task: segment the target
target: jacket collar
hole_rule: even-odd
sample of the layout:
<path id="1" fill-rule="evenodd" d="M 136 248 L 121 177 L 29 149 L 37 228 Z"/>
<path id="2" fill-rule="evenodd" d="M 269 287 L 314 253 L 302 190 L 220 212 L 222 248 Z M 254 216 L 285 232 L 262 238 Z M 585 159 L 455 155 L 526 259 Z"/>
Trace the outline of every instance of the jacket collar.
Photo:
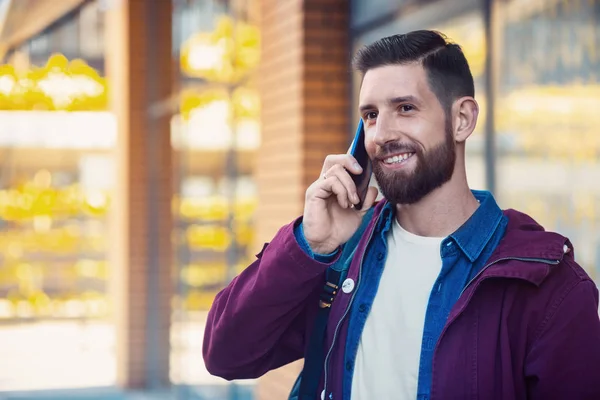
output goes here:
<path id="1" fill-rule="evenodd" d="M 489 268 L 483 273 L 484 277 L 490 276 L 522 279 L 539 286 L 549 274 L 553 267 L 561 262 L 567 253 L 569 257 L 574 257 L 573 247 L 567 238 L 557 233 L 547 231 L 529 216 L 523 213 L 510 209 L 503 212 L 508 219 L 508 224 L 505 235 L 488 261 Z"/>
<path id="2" fill-rule="evenodd" d="M 524 258 L 533 258 L 551 260 L 561 260 L 567 248 L 573 249 L 567 238 L 557 233 L 547 231 L 531 217 L 525 214 L 512 209 L 504 211 L 504 215 L 508 218 L 508 224 L 504 237 L 498 246 L 494 254 L 495 258 L 515 257 Z"/>
<path id="3" fill-rule="evenodd" d="M 512 209 L 501 211 L 493 197 L 489 192 L 472 191 L 481 205 L 469 220 L 454 233 L 449 236 L 455 241 L 467 257 L 472 261 L 478 257 L 500 223 L 504 217 L 507 221 L 506 230 L 502 239 L 491 256 L 486 265 L 490 267 L 481 275 L 524 279 L 537 285 L 541 284 L 550 271 L 552 266 L 561 262 L 566 253 L 573 257 L 573 247 L 567 238 L 557 233 L 547 231 L 530 216 Z M 376 204 L 374 217 L 381 215 L 380 223 L 394 214 L 393 206 L 385 200 Z"/>

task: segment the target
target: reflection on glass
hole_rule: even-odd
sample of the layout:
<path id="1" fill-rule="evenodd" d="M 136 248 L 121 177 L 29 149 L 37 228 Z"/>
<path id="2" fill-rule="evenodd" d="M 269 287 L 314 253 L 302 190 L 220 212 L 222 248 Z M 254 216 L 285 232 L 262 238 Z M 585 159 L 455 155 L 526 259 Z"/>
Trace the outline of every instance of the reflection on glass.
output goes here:
<path id="1" fill-rule="evenodd" d="M 498 149 L 500 153 L 498 169 L 499 181 L 498 193 L 503 206 L 517 208 L 530 214 L 549 229 L 558 231 L 570 237 L 574 244 L 578 261 L 591 275 L 598 277 L 600 265 L 600 180 L 600 83 L 600 57 L 598 45 L 600 36 L 600 0 L 574 2 L 558 1 L 537 2 L 527 7 L 521 2 L 513 1 L 507 3 L 502 15 L 502 64 L 497 106 Z"/>
<path id="2" fill-rule="evenodd" d="M 113 186 L 111 153 L 116 141 L 116 122 L 114 116 L 106 111 L 106 80 L 84 61 L 79 59 L 68 60 L 63 54 L 54 54 L 40 66 L 32 65 L 21 56 L 13 56 L 13 62 L 0 66 L 0 209 L 0 351 L 0 381 L 4 390 L 29 390 L 46 388 L 109 385 L 114 383 L 113 335 L 107 322 L 110 310 L 107 288 L 110 273 L 107 258 L 107 217 Z M 90 351 L 81 351 L 85 345 Z"/>
<path id="3" fill-rule="evenodd" d="M 177 290 L 172 299 L 173 315 L 171 333 L 171 379 L 173 383 L 196 385 L 210 383 L 227 384 L 223 380 L 212 376 L 206 371 L 201 356 L 201 343 L 206 315 L 216 294 L 236 275 L 251 262 L 253 255 L 250 251 L 254 240 L 254 213 L 257 203 L 257 192 L 253 174 L 253 165 L 260 142 L 260 101 L 253 74 L 260 55 L 258 27 L 247 16 L 254 2 L 231 2 L 231 14 L 211 13 L 206 9 L 213 2 L 191 1 L 188 5 L 180 4 L 174 12 L 175 31 L 182 33 L 184 27 L 177 26 L 184 15 L 200 16 L 196 11 L 203 9 L 204 20 L 177 40 L 180 52 L 181 85 L 178 113 L 171 119 L 171 142 L 179 163 L 179 188 L 172 202 L 175 224 L 173 235 L 177 258 Z"/>

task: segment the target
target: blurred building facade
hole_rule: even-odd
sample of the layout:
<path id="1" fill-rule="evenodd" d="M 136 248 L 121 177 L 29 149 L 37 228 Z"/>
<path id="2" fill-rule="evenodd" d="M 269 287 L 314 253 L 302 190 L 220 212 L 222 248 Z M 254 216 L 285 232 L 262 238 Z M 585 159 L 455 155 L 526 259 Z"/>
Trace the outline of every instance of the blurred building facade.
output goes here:
<path id="1" fill-rule="evenodd" d="M 215 294 L 253 259 L 253 254 L 283 226 L 302 212 L 305 188 L 317 177 L 326 154 L 346 151 L 357 120 L 358 76 L 349 69 L 351 56 L 359 47 L 384 36 L 422 28 L 439 30 L 463 46 L 475 77 L 477 98 L 482 111 L 478 127 L 467 146 L 469 182 L 475 188 L 493 190 L 502 208 L 515 208 L 531 214 L 549 229 L 557 230 L 573 239 L 580 264 L 596 279 L 600 273 L 600 18 L 600 0 L 247 0 L 96 0 L 90 1 L 0 0 L 0 114 L 0 169 L 0 335 L 23 335 L 25 323 L 43 333 L 74 337 L 87 350 L 73 352 L 72 342 L 67 341 L 40 364 L 40 356 L 16 357 L 0 365 L 0 391 L 4 380 L 10 390 L 103 386 L 135 390 L 159 390 L 174 385 L 180 398 L 201 398 L 201 387 L 220 387 L 219 397 L 240 398 L 253 391 L 258 399 L 284 399 L 302 362 L 271 372 L 257 382 L 237 382 L 231 385 L 207 375 L 201 360 L 202 322 Z M 41 378 L 58 365 L 70 371 L 52 379 Z M 15 363 L 21 367 L 24 379 L 15 378 Z M 56 362 L 62 356 L 71 367 Z M 41 340 L 39 349 L 51 347 Z"/>

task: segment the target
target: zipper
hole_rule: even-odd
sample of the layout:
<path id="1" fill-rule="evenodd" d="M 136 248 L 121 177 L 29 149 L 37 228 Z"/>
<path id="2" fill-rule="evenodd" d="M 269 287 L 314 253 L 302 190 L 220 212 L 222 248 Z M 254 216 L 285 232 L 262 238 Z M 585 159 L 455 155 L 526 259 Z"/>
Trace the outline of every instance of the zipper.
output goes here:
<path id="1" fill-rule="evenodd" d="M 477 273 L 465 286 L 459 294 L 459 299 L 466 289 L 485 271 L 490 267 L 500 262 L 505 261 L 511 260 L 520 261 L 531 262 L 535 262 L 554 265 L 558 265 L 562 260 L 554 260 L 538 258 L 509 257 L 505 257 L 494 261 L 494 262 L 488 264 Z"/>
<path id="2" fill-rule="evenodd" d="M 341 318 L 338 322 L 335 329 L 333 338 L 332 343 L 327 353 L 324 363 L 324 386 L 323 390 L 326 398 L 327 391 L 328 373 L 328 365 L 331 354 L 336 342 L 336 339 L 339 332 L 339 329 L 345 318 L 348 314 L 352 304 L 358 291 L 361 282 L 362 270 L 362 265 L 367 248 L 365 246 L 365 250 L 361 255 L 359 266 L 359 270 L 357 279 L 357 283 L 351 298 L 345 311 Z M 378 215 L 373 226 L 373 228 L 370 233 L 367 240 L 366 245 L 368 247 L 378 223 L 379 215 Z"/>

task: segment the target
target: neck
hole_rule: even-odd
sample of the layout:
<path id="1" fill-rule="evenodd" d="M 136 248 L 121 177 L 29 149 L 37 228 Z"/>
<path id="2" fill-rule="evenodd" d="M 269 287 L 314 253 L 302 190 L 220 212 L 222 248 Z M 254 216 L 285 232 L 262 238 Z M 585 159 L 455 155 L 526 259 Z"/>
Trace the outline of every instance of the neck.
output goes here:
<path id="1" fill-rule="evenodd" d="M 405 205 L 396 205 L 396 217 L 401 226 L 406 230 L 416 235 L 430 237 L 446 237 L 454 232 L 467 221 L 480 205 L 470 190 L 467 183 L 466 174 L 461 174 L 456 171 L 451 180 L 432 192 L 415 204 Z"/>

